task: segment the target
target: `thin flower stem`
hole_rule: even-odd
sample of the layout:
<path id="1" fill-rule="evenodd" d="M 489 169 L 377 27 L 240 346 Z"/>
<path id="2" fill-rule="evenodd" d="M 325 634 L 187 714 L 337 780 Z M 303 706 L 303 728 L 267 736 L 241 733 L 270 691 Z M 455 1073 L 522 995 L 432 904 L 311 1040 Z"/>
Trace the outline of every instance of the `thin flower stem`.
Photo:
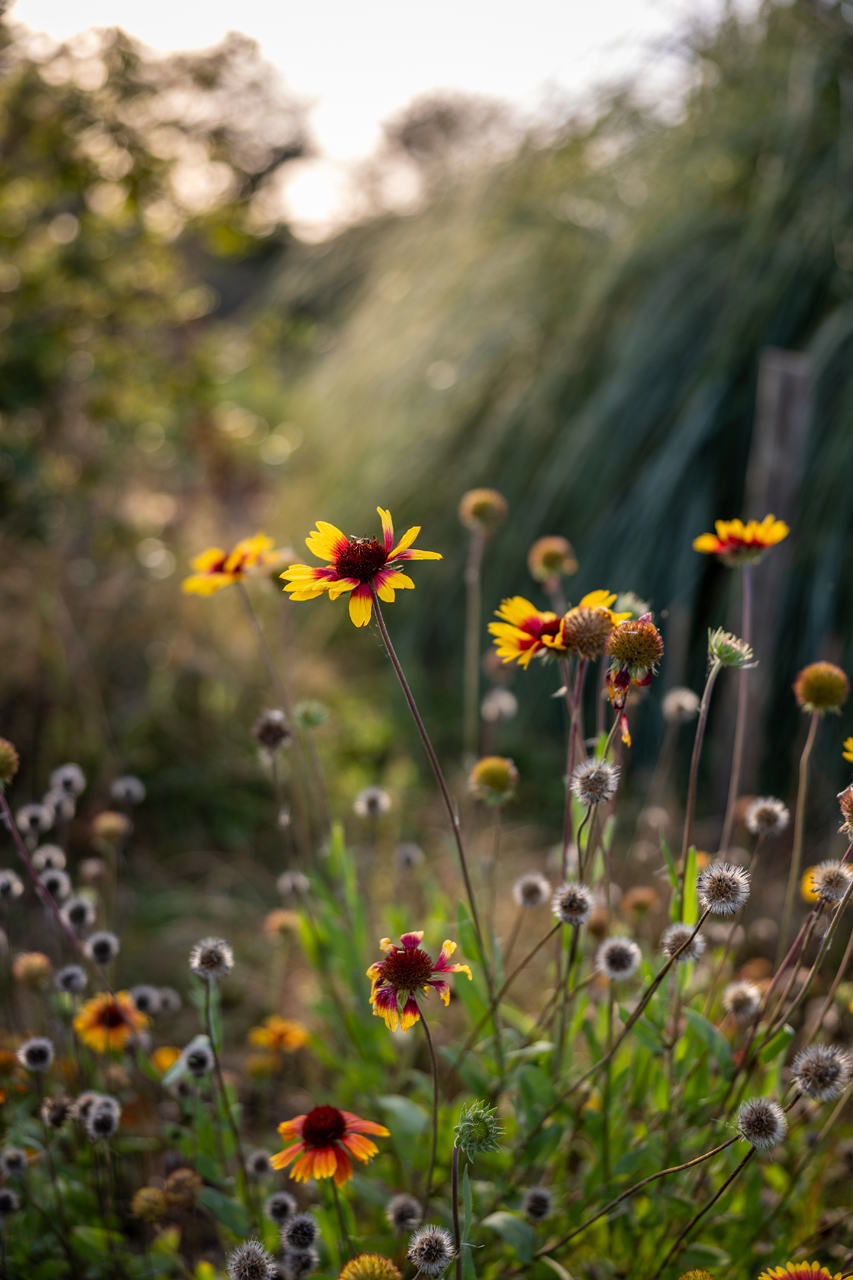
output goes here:
<path id="1" fill-rule="evenodd" d="M 732 1184 L 756 1153 L 756 1148 L 751 1147 L 748 1153 L 709 1201 L 693 1216 L 679 1235 L 658 1269 L 650 1280 L 659 1280 L 667 1266 L 680 1250 L 684 1241 L 692 1229 L 710 1210 Z"/>
<path id="2" fill-rule="evenodd" d="M 454 1245 L 454 1256 L 455 1280 L 462 1280 L 462 1265 L 461 1238 L 458 1201 L 459 1189 L 458 1185 L 459 1179 L 459 1148 L 454 1143 L 451 1171 L 451 1199 Z"/>
<path id="3" fill-rule="evenodd" d="M 582 883 L 585 869 L 585 860 L 582 854 L 581 843 L 581 838 L 585 825 L 590 818 L 595 807 L 592 803 L 587 806 L 587 810 L 579 825 L 577 834 L 578 864 L 578 878 Z M 589 845 L 589 838 L 587 841 L 587 849 Z"/>
<path id="4" fill-rule="evenodd" d="M 698 770 L 707 721 L 710 700 L 714 685 L 723 665 L 719 660 L 715 660 L 710 668 L 701 700 L 691 760 L 681 853 L 680 890 L 680 914 L 678 918 L 683 919 L 684 896 L 687 856 L 690 844 L 696 801 Z"/>
<path id="5" fill-rule="evenodd" d="M 725 853 L 730 845 L 739 790 L 748 708 L 749 667 L 745 666 L 740 670 L 735 732 L 727 806 L 719 848 L 721 853 Z M 742 605 L 741 638 L 746 644 L 751 645 L 753 601 L 752 565 L 746 562 L 742 569 Z"/>
<path id="6" fill-rule="evenodd" d="M 610 1057 L 613 1041 L 613 1021 L 614 987 L 613 981 L 609 980 L 607 990 L 607 1032 L 606 1045 L 608 1060 L 605 1068 L 602 1107 L 602 1185 L 606 1187 L 610 1180 L 609 1112 L 611 1101 L 611 1066 Z"/>
<path id="7" fill-rule="evenodd" d="M 580 926 L 571 926 L 572 934 L 566 968 L 565 977 L 561 979 L 559 985 L 561 991 L 557 1041 L 553 1061 L 553 1073 L 556 1080 L 559 1076 L 562 1069 L 562 1059 L 565 1041 L 566 1022 L 569 1003 L 569 987 L 574 969 L 579 945 Z"/>
<path id="8" fill-rule="evenodd" d="M 464 575 L 466 591 L 466 619 L 464 653 L 463 749 L 466 757 L 476 757 L 478 749 L 480 652 L 481 602 L 481 569 L 486 540 L 486 530 L 477 527 L 471 533 L 468 558 Z"/>
<path id="9" fill-rule="evenodd" d="M 355 1252 L 347 1227 L 337 1185 L 333 1177 L 331 1181 L 332 1189 L 337 1215 L 342 1237 L 341 1243 L 345 1246 L 349 1254 L 350 1259 L 355 1258 Z"/>
<path id="10" fill-rule="evenodd" d="M 230 1106 L 214 1033 L 212 1014 L 211 981 L 205 981 L 205 1025 L 213 1057 L 216 1080 L 226 1118 L 234 1140 L 237 1169 L 237 1187 L 243 1200 L 253 1219 L 258 1219 L 254 1198 L 250 1196 L 247 1182 L 245 1160 L 240 1134 Z"/>
<path id="11" fill-rule="evenodd" d="M 422 1217 L 426 1219 L 431 1194 L 432 1184 L 436 1160 L 438 1128 L 439 1094 L 438 1065 L 432 1036 L 422 1009 L 420 1009 L 420 1020 L 423 1026 L 428 1045 L 431 1062 L 433 1081 L 432 1123 L 432 1136 L 429 1168 L 425 1184 Z"/>
<path id="12" fill-rule="evenodd" d="M 505 968 L 508 964 L 517 941 L 527 908 L 523 906 L 519 906 L 505 953 L 503 955 L 502 960 Z"/>
<path id="13" fill-rule="evenodd" d="M 776 958 L 778 963 L 785 950 L 790 930 L 796 891 L 800 879 L 808 785 L 809 763 L 815 741 L 821 713 L 814 711 L 812 715 L 806 740 L 800 760 L 797 802 L 795 814 L 792 855 Z"/>
<path id="14" fill-rule="evenodd" d="M 564 809 L 563 842 L 561 865 L 561 876 L 564 881 L 567 874 L 568 850 L 572 841 L 572 796 L 571 783 L 575 765 L 579 718 L 579 706 L 585 669 L 585 659 L 579 659 L 575 676 L 575 685 L 572 691 L 569 667 L 567 659 L 561 655 L 560 664 L 566 703 L 570 718 L 568 742 L 567 746 L 566 787 Z"/>
<path id="15" fill-rule="evenodd" d="M 720 959 L 712 978 L 703 1009 L 703 1016 L 708 1017 L 715 998 L 716 988 L 727 960 L 737 925 L 737 916 L 730 927 Z M 764 835 L 760 834 L 758 838 L 747 871 L 751 881 L 755 871 Z M 738 915 L 742 914 L 742 910 Z"/>
<path id="16" fill-rule="evenodd" d="M 842 981 L 853 952 L 853 931 L 852 931 L 836 975 L 828 993 L 820 1014 L 807 1043 L 811 1044 L 820 1032 L 827 1014 L 832 1005 L 837 989 Z"/>

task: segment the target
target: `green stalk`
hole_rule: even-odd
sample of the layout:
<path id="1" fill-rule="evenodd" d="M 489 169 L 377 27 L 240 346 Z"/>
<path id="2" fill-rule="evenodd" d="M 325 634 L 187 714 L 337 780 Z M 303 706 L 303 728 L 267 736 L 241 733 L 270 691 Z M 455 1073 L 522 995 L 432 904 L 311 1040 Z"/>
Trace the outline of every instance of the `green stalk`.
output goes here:
<path id="1" fill-rule="evenodd" d="M 808 777 L 809 763 L 816 737 L 820 716 L 820 712 L 812 712 L 808 733 L 800 761 L 797 801 L 795 815 L 793 843 L 790 868 L 776 958 L 777 965 L 784 954 L 790 930 L 795 896 L 800 877 L 804 834 L 804 828 L 808 786 Z"/>

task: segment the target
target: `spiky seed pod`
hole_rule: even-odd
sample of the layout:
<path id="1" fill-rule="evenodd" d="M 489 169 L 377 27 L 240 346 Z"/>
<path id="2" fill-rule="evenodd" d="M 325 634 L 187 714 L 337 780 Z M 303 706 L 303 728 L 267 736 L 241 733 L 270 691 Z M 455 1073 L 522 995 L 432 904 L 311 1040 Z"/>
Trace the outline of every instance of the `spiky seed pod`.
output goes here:
<path id="1" fill-rule="evenodd" d="M 491 1108 L 482 1102 L 478 1101 L 461 1110 L 459 1122 L 453 1129 L 456 1136 L 455 1144 L 470 1157 L 474 1154 L 500 1150 L 499 1140 L 505 1131 L 498 1121 L 496 1108 Z"/>
<path id="2" fill-rule="evenodd" d="M 293 896 L 297 897 L 307 893 L 310 888 L 310 881 L 303 873 L 296 871 L 288 871 L 281 874 L 276 883 L 276 888 L 280 895 L 284 897 Z"/>
<path id="3" fill-rule="evenodd" d="M 0 1149 L 0 1171 L 7 1176 L 18 1176 L 26 1170 L 28 1163 L 28 1159 L 26 1151 L 19 1147 L 9 1146 Z"/>
<path id="4" fill-rule="evenodd" d="M 757 1012 L 761 1002 L 761 992 L 754 984 L 747 981 L 738 981 L 730 984 L 725 988 L 723 995 L 723 1004 L 726 1012 L 738 1022 L 743 1023 L 751 1020 Z"/>
<path id="5" fill-rule="evenodd" d="M 263 711 L 254 724 L 252 730 L 252 735 L 264 750 L 270 754 L 274 754 L 280 750 L 290 741 L 292 734 L 283 711 L 276 709 L 268 709 Z"/>
<path id="6" fill-rule="evenodd" d="M 482 530 L 490 533 L 503 522 L 508 512 L 507 500 L 495 489 L 479 488 L 466 492 L 460 501 L 458 509 L 458 517 L 463 526 L 471 530 Z"/>
<path id="7" fill-rule="evenodd" d="M 715 1277 L 709 1272 L 703 1269 L 693 1270 L 682 1274 L 679 1280 L 715 1280 Z"/>
<path id="8" fill-rule="evenodd" d="M 190 971 L 206 981 L 214 981 L 224 978 L 232 970 L 234 963 L 233 951 L 228 943 L 220 938 L 208 937 L 198 942 L 192 949 L 189 959 Z"/>
<path id="9" fill-rule="evenodd" d="M 538 1223 L 547 1219 L 553 1211 L 553 1194 L 549 1188 L 541 1186 L 529 1188 L 525 1193 L 522 1203 L 522 1211 L 531 1223 Z"/>
<path id="10" fill-rule="evenodd" d="M 614 628 L 611 613 L 607 608 L 599 607 L 577 606 L 566 614 L 563 620 L 563 642 L 568 650 L 587 661 L 595 661 L 603 655 L 608 637 Z"/>
<path id="11" fill-rule="evenodd" d="M 723 628 L 719 628 L 714 631 L 709 630 L 708 637 L 708 648 L 711 659 L 719 662 L 725 666 L 736 669 L 748 669 L 756 665 L 752 649 L 747 642 L 727 632 Z"/>
<path id="12" fill-rule="evenodd" d="M 265 1201 L 264 1210 L 267 1217 L 277 1225 L 282 1226 L 297 1213 L 297 1201 L 289 1192 L 280 1191 L 273 1194 Z"/>
<path id="13" fill-rule="evenodd" d="M 71 895 L 71 881 L 66 872 L 58 868 L 48 868 L 40 877 L 40 883 L 56 902 L 63 902 Z"/>
<path id="14" fill-rule="evenodd" d="M 845 1090 L 853 1074 L 853 1061 L 843 1049 L 834 1045 L 811 1045 L 796 1056 L 792 1065 L 792 1079 L 798 1090 L 810 1098 L 826 1101 L 839 1097 Z"/>
<path id="15" fill-rule="evenodd" d="M 63 1128 L 73 1116 L 74 1102 L 68 1095 L 59 1094 L 47 1097 L 42 1104 L 40 1110 L 40 1116 L 42 1121 L 47 1127 L 58 1131 Z"/>
<path id="16" fill-rule="evenodd" d="M 247 1175 L 256 1179 L 261 1179 L 271 1173 L 270 1154 L 262 1149 L 258 1149 L 250 1152 L 246 1159 L 245 1166 Z"/>
<path id="17" fill-rule="evenodd" d="M 41 1073 L 49 1070 L 54 1060 L 54 1047 L 51 1041 L 44 1037 L 32 1037 L 21 1044 L 16 1053 L 19 1063 L 28 1070 Z"/>
<path id="18" fill-rule="evenodd" d="M 417 844 L 410 842 L 405 842 L 398 845 L 394 852 L 394 866 L 401 871 L 411 871 L 422 865 L 425 859 L 423 851 Z"/>
<path id="19" fill-rule="evenodd" d="M 701 700 L 693 690 L 685 687 L 675 687 L 667 692 L 664 696 L 661 705 L 663 718 L 667 723 L 674 724 L 687 723 L 698 715 Z"/>
<path id="20" fill-rule="evenodd" d="M 853 835 L 853 783 L 844 790 L 838 794 L 838 798 L 843 821 L 840 830 L 847 833 L 849 835 Z"/>
<path id="21" fill-rule="evenodd" d="M 72 796 L 80 796 L 85 789 L 86 785 L 86 777 L 79 765 L 71 762 L 58 767 L 51 772 L 49 781 L 51 789 L 62 791 Z"/>
<path id="22" fill-rule="evenodd" d="M 86 955 L 100 965 L 111 963 L 118 955 L 120 948 L 119 940 L 115 934 L 107 931 L 99 931 L 94 933 L 85 941 L 84 948 Z"/>
<path id="23" fill-rule="evenodd" d="M 499 805 L 512 798 L 518 784 L 519 774 L 514 762 L 508 758 L 493 756 L 480 758 L 470 771 L 468 779 L 468 788 L 477 798 L 494 805 Z"/>
<path id="24" fill-rule="evenodd" d="M 183 1166 L 173 1171 L 166 1179 L 164 1189 L 168 1203 L 172 1207 L 179 1209 L 192 1209 L 197 1202 L 203 1186 L 203 1179 L 196 1171 L 188 1167 Z"/>
<path id="25" fill-rule="evenodd" d="M 158 991 L 161 1015 L 172 1015 L 180 1011 L 182 1003 L 179 993 L 170 987 L 160 987 Z"/>
<path id="26" fill-rule="evenodd" d="M 227 1262 L 227 1270 L 230 1280 L 273 1280 L 276 1275 L 276 1266 L 273 1258 L 258 1240 L 246 1240 L 229 1255 Z"/>
<path id="27" fill-rule="evenodd" d="M 184 1061 L 187 1070 L 193 1078 L 200 1079 L 214 1069 L 214 1056 L 211 1048 L 203 1044 L 198 1044 L 185 1051 Z"/>
<path id="28" fill-rule="evenodd" d="M 442 1276 L 456 1254 L 449 1231 L 438 1226 L 429 1225 L 416 1232 L 410 1240 L 407 1255 L 410 1261 L 424 1274 L 431 1277 Z"/>
<path id="29" fill-rule="evenodd" d="M 165 1194 L 160 1188 L 152 1186 L 144 1186 L 137 1191 L 133 1197 L 131 1204 L 131 1211 L 134 1216 L 149 1224 L 157 1223 L 165 1214 L 168 1206 Z"/>
<path id="30" fill-rule="evenodd" d="M 47 832 L 54 825 L 55 813 L 52 808 L 42 804 L 34 803 L 22 807 L 14 817 L 19 830 L 26 835 L 35 835 Z"/>
<path id="31" fill-rule="evenodd" d="M 93 1103 L 89 1108 L 86 1116 L 85 1125 L 88 1136 L 93 1142 L 110 1138 L 118 1129 L 121 1117 L 121 1108 L 118 1102 L 113 1098 L 104 1096 Z"/>
<path id="32" fill-rule="evenodd" d="M 737 1125 L 739 1134 L 759 1150 L 769 1150 L 783 1140 L 787 1131 L 788 1123 L 786 1115 L 779 1103 L 769 1098 L 754 1098 L 743 1103 L 737 1111 Z"/>
<path id="33" fill-rule="evenodd" d="M 141 984 L 131 988 L 130 995 L 135 1007 L 139 1012 L 151 1017 L 157 1016 L 161 1009 L 161 998 L 159 989 L 149 985 Z"/>
<path id="34" fill-rule="evenodd" d="M 409 1194 L 402 1193 L 391 1198 L 386 1206 L 385 1215 L 390 1226 L 399 1233 L 413 1232 L 419 1225 L 422 1218 L 422 1210 L 419 1201 Z"/>
<path id="35" fill-rule="evenodd" d="M 540 537 L 532 545 L 528 553 L 527 564 L 531 576 L 538 582 L 545 583 L 560 576 L 571 576 L 578 570 L 578 563 L 575 553 L 569 541 L 561 536 L 556 535 Z"/>
<path id="36" fill-rule="evenodd" d="M 303 1280 L 317 1270 L 320 1264 L 319 1253 L 313 1248 L 305 1250 L 287 1250 L 284 1254 L 282 1261 L 281 1268 L 285 1280 Z"/>
<path id="37" fill-rule="evenodd" d="M 92 927 L 95 921 L 95 909 L 92 903 L 86 898 L 78 896 L 72 896 L 61 906 L 61 915 L 66 924 L 76 932 L 80 933 Z"/>
<path id="38" fill-rule="evenodd" d="M 316 1221 L 313 1216 L 307 1213 L 294 1215 L 285 1225 L 281 1234 L 282 1243 L 284 1247 L 299 1251 L 307 1250 L 312 1246 L 317 1238 L 319 1231 Z"/>
<path id="39" fill-rule="evenodd" d="M 583 805 L 596 805 L 609 801 L 616 793 L 620 771 L 618 767 L 605 760 L 590 759 L 582 762 L 574 769 L 571 780 L 571 788 L 574 795 Z"/>
<path id="40" fill-rule="evenodd" d="M 789 825 L 790 815 L 789 811 L 782 801 L 772 797 L 761 797 L 754 800 L 746 810 L 745 821 L 747 828 L 752 835 L 771 836 L 779 834 Z"/>
<path id="41" fill-rule="evenodd" d="M 549 882 L 540 872 L 531 872 L 518 877 L 514 883 L 512 892 L 515 901 L 518 906 L 531 909 L 544 905 L 553 891 Z"/>
<path id="42" fill-rule="evenodd" d="M 110 789 L 111 798 L 117 803 L 128 805 L 137 805 L 143 802 L 146 796 L 146 789 L 143 783 L 138 777 L 131 775 L 125 775 L 114 780 Z"/>
<path id="43" fill-rule="evenodd" d="M 66 965 L 54 975 L 54 985 L 66 994 L 75 995 L 81 994 L 85 990 L 87 983 L 87 975 L 80 965 Z"/>
<path id="44" fill-rule="evenodd" d="M 34 867 L 41 873 L 49 869 L 65 870 L 67 861 L 65 853 L 59 846 L 52 844 L 46 844 L 37 848 L 32 855 L 31 859 Z"/>
<path id="45" fill-rule="evenodd" d="M 20 1208 L 20 1200 L 16 1193 L 8 1187 L 0 1187 L 0 1219 L 10 1216 Z"/>
<path id="46" fill-rule="evenodd" d="M 821 863 L 812 871 L 811 880 L 814 891 L 821 900 L 827 903 L 837 902 L 844 898 L 853 880 L 853 869 L 848 864 L 837 861 L 828 860 Z"/>
<path id="47" fill-rule="evenodd" d="M 694 927 L 680 923 L 674 923 L 667 928 L 662 935 L 660 945 L 667 958 L 671 958 L 677 954 L 677 963 L 695 962 L 700 959 L 705 949 L 705 940 L 702 934 L 698 933 L 693 937 Z"/>
<path id="48" fill-rule="evenodd" d="M 0 871 L 0 900 L 11 901 L 19 897 L 23 892 L 24 887 L 20 878 L 17 873 L 10 869 L 4 869 Z"/>
<path id="49" fill-rule="evenodd" d="M 401 1273 L 394 1263 L 389 1259 L 377 1254 L 361 1254 L 346 1264 L 340 1274 L 337 1280 L 400 1280 Z"/>
<path id="50" fill-rule="evenodd" d="M 605 652 L 611 659 L 614 664 L 638 677 L 650 671 L 654 671 L 664 652 L 663 640 L 656 626 L 647 617 L 635 621 L 630 619 L 621 622 L 610 632 L 605 645 Z"/>
<path id="51" fill-rule="evenodd" d="M 4 738 L 0 738 L 0 788 L 11 782 L 19 767 L 19 755 L 13 744 Z"/>
<path id="52" fill-rule="evenodd" d="M 587 920 L 595 904 L 594 896 L 587 886 L 579 882 L 566 882 L 555 890 L 552 900 L 552 911 L 556 918 L 563 923 L 580 926 Z"/>
<path id="53" fill-rule="evenodd" d="M 807 713 L 817 712 L 823 714 L 827 712 L 837 713 L 849 696 L 849 680 L 843 670 L 834 664 L 822 661 L 808 665 L 800 671 L 793 685 L 793 689 L 798 705 Z"/>
<path id="54" fill-rule="evenodd" d="M 712 864 L 703 870 L 697 878 L 697 890 L 700 903 L 713 914 L 722 915 L 729 915 L 737 913 L 745 903 L 749 895 L 750 885 L 750 873 L 742 868 L 725 862 Z"/>
<path id="55" fill-rule="evenodd" d="M 353 805 L 353 809 L 357 816 L 375 819 L 389 812 L 391 808 L 391 799 L 387 791 L 377 786 L 370 786 L 361 790 L 356 797 Z"/>
<path id="56" fill-rule="evenodd" d="M 640 947 L 631 939 L 619 937 L 608 938 L 600 947 L 596 955 L 595 964 L 596 970 L 611 981 L 626 979 L 634 974 L 641 960 Z"/>

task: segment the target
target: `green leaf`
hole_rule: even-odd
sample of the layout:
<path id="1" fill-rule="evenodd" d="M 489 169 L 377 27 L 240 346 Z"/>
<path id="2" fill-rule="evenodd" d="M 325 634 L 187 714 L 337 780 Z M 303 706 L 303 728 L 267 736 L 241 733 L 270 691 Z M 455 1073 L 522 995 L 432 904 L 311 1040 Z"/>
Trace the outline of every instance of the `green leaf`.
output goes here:
<path id="1" fill-rule="evenodd" d="M 483 1220 L 482 1225 L 495 1230 L 518 1255 L 522 1263 L 529 1264 L 532 1260 L 533 1250 L 537 1240 L 536 1234 L 531 1226 L 519 1216 L 505 1211 L 497 1211 Z"/>
<path id="2" fill-rule="evenodd" d="M 124 1244 L 123 1236 L 116 1232 L 108 1232 L 104 1227 L 76 1226 L 71 1229 L 74 1240 L 74 1247 L 89 1260 L 95 1262 L 102 1262 L 111 1250 L 119 1252 Z"/>
<path id="3" fill-rule="evenodd" d="M 662 831 L 660 832 L 660 846 L 666 862 L 670 883 L 673 890 L 677 890 L 678 886 L 678 878 L 674 860 L 666 839 Z"/>
<path id="4" fill-rule="evenodd" d="M 467 1162 L 463 1174 L 463 1192 L 464 1214 L 464 1222 L 462 1236 L 462 1243 L 466 1243 L 469 1238 L 473 1209 L 472 1195 L 469 1178 Z"/>
<path id="5" fill-rule="evenodd" d="M 377 1102 L 391 1122 L 389 1125 L 395 1137 L 415 1137 L 424 1132 L 430 1121 L 429 1113 L 414 1101 L 401 1095 L 387 1095 L 378 1098 Z"/>
<path id="6" fill-rule="evenodd" d="M 663 1048 L 658 1030 L 654 1026 L 645 1016 L 641 1015 L 634 1024 L 632 1031 L 642 1046 L 654 1054 L 659 1055 L 663 1053 Z M 622 1020 L 626 1022 L 629 1015 L 627 1009 Z"/>
<path id="7" fill-rule="evenodd" d="M 250 1221 L 248 1213 L 242 1204 L 211 1187 L 205 1186 L 200 1192 L 199 1201 L 210 1213 L 220 1221 L 236 1236 L 242 1237 L 246 1235 L 250 1228 Z"/>
<path id="8" fill-rule="evenodd" d="M 702 1243 L 698 1243 L 687 1246 L 682 1264 L 692 1263 L 707 1264 L 719 1267 L 724 1267 L 730 1265 L 732 1260 L 730 1255 L 718 1247 Z"/>
<path id="9" fill-rule="evenodd" d="M 703 1041 L 716 1059 L 720 1068 L 726 1075 L 735 1071 L 730 1044 L 716 1027 L 697 1010 L 686 1008 L 685 1017 L 690 1027 L 701 1041 Z"/>
<path id="10" fill-rule="evenodd" d="M 684 924 L 695 925 L 698 919 L 697 873 L 695 845 L 688 849 L 686 864 L 684 886 L 684 899 L 682 917 Z"/>
<path id="11" fill-rule="evenodd" d="M 786 1024 L 768 1041 L 759 1054 L 759 1060 L 763 1065 L 772 1061 L 781 1053 L 785 1051 L 796 1033 L 790 1025 Z"/>
<path id="12" fill-rule="evenodd" d="M 471 1246 L 467 1246 L 463 1251 L 462 1262 L 462 1270 L 463 1280 L 476 1280 L 476 1274 Z"/>
<path id="13" fill-rule="evenodd" d="M 466 905 L 461 900 L 457 906 L 457 925 L 459 943 L 465 958 L 481 965 L 483 961 L 477 942 L 476 933 Z"/>
<path id="14" fill-rule="evenodd" d="M 554 1104 L 556 1097 L 551 1081 L 539 1067 L 528 1063 L 518 1072 L 518 1086 L 521 1106 L 528 1124 L 533 1125 L 542 1113 Z"/>
<path id="15" fill-rule="evenodd" d="M 552 1268 L 560 1280 L 573 1280 L 573 1277 L 554 1259 L 547 1255 L 543 1255 L 539 1260 Z"/>

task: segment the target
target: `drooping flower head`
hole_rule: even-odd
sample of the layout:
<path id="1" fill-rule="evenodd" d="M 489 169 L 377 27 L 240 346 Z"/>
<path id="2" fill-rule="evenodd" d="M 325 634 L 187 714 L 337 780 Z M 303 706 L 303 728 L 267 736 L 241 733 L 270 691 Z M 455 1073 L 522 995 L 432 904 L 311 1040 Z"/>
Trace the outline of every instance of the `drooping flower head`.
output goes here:
<path id="1" fill-rule="evenodd" d="M 436 963 L 420 946 L 424 931 L 401 934 L 401 946 L 392 943 L 386 938 L 381 940 L 380 945 L 387 957 L 371 965 L 366 974 L 371 978 L 370 1002 L 373 1006 L 374 1015 L 383 1017 L 388 1028 L 393 1031 L 400 1027 L 405 1033 L 421 1018 L 415 993 L 434 988 L 446 1005 L 449 1005 L 450 989 L 444 975 L 452 973 L 465 973 L 471 981 L 472 975 L 469 965 L 449 963 L 457 944 L 447 939 L 443 944 L 441 953 Z"/>
<path id="2" fill-rule="evenodd" d="M 757 665 L 751 646 L 744 640 L 726 631 L 720 627 L 713 631 L 709 628 L 708 637 L 708 651 L 711 659 L 733 669 L 750 669 Z"/>
<path id="3" fill-rule="evenodd" d="M 669 926 L 662 935 L 660 945 L 667 958 L 676 957 L 677 963 L 695 962 L 703 955 L 705 948 L 705 940 L 701 933 L 694 934 L 694 927 L 683 923 L 678 922 Z"/>
<path id="4" fill-rule="evenodd" d="M 183 580 L 182 587 L 185 592 L 206 595 L 210 595 L 236 582 L 242 581 L 250 571 L 267 567 L 273 567 L 281 562 L 278 552 L 273 551 L 274 544 L 273 539 L 259 533 L 252 537 L 239 541 L 230 553 L 212 546 L 190 562 L 195 573 Z"/>
<path id="5" fill-rule="evenodd" d="M 853 783 L 837 795 L 843 821 L 840 830 L 847 833 L 849 835 L 853 836 Z"/>
<path id="6" fill-rule="evenodd" d="M 716 534 L 706 533 L 696 538 L 693 543 L 694 550 L 706 554 L 715 554 L 726 564 L 731 567 L 758 562 L 769 549 L 784 539 L 789 533 L 788 525 L 769 514 L 762 521 L 750 520 L 745 524 L 739 519 L 727 521 L 719 520 L 715 522 Z"/>
<path id="7" fill-rule="evenodd" d="M 836 1273 L 834 1278 L 828 1269 L 817 1262 L 794 1262 L 790 1261 L 784 1266 L 777 1266 L 762 1272 L 757 1280 L 843 1280 L 842 1273 Z"/>
<path id="8" fill-rule="evenodd" d="M 382 543 L 375 538 L 347 537 L 333 525 L 320 520 L 306 541 L 309 550 L 320 559 L 329 562 L 322 568 L 298 564 L 290 567 L 280 576 L 288 581 L 284 589 L 297 601 L 315 599 L 327 591 L 330 599 L 336 599 L 343 593 L 350 592 L 349 616 L 356 627 L 366 626 L 372 617 L 372 584 L 382 602 L 394 603 L 396 589 L 414 588 L 414 582 L 397 567 L 407 561 L 443 558 L 439 553 L 415 549 L 411 546 L 420 532 L 420 526 L 411 527 L 395 545 L 391 512 L 377 508 L 382 524 Z"/>
<path id="9" fill-rule="evenodd" d="M 849 680 L 844 671 L 835 664 L 823 661 L 819 661 L 808 665 L 800 671 L 794 683 L 793 688 L 798 705 L 806 712 L 830 713 L 839 714 L 840 708 L 846 701 L 849 695 Z"/>
<path id="10" fill-rule="evenodd" d="M 119 991 L 114 996 L 109 993 L 101 993 L 84 1002 L 73 1021 L 74 1030 L 81 1041 L 98 1053 L 119 1051 L 149 1023 L 149 1018 L 137 1009 L 129 991 Z"/>
<path id="11" fill-rule="evenodd" d="M 480 759 L 471 769 L 468 780 L 469 790 L 478 798 L 489 804 L 499 806 L 513 797 L 519 778 L 518 770 L 512 759 L 496 756 L 488 756 Z"/>
<path id="12" fill-rule="evenodd" d="M 790 818 L 789 811 L 782 801 L 772 797 L 759 797 L 752 801 L 746 811 L 745 818 L 746 825 L 751 834 L 767 836 L 780 834 L 788 825 Z"/>
<path id="13" fill-rule="evenodd" d="M 278 1132 L 288 1145 L 280 1152 L 272 1156 L 270 1163 L 274 1169 L 283 1169 L 296 1160 L 290 1176 L 297 1181 L 333 1177 L 338 1187 L 353 1176 L 352 1156 L 366 1164 L 378 1151 L 377 1145 L 363 1135 L 389 1136 L 389 1130 L 383 1126 L 325 1104 L 279 1125 Z M 290 1241 L 291 1247 L 307 1248 L 313 1241 L 309 1240 L 304 1247 Z"/>
<path id="14" fill-rule="evenodd" d="M 529 573 L 538 582 L 547 584 L 562 576 L 570 576 L 578 570 L 578 562 L 570 542 L 563 537 L 555 535 L 539 538 L 532 545 L 528 553 L 527 562 Z"/>

